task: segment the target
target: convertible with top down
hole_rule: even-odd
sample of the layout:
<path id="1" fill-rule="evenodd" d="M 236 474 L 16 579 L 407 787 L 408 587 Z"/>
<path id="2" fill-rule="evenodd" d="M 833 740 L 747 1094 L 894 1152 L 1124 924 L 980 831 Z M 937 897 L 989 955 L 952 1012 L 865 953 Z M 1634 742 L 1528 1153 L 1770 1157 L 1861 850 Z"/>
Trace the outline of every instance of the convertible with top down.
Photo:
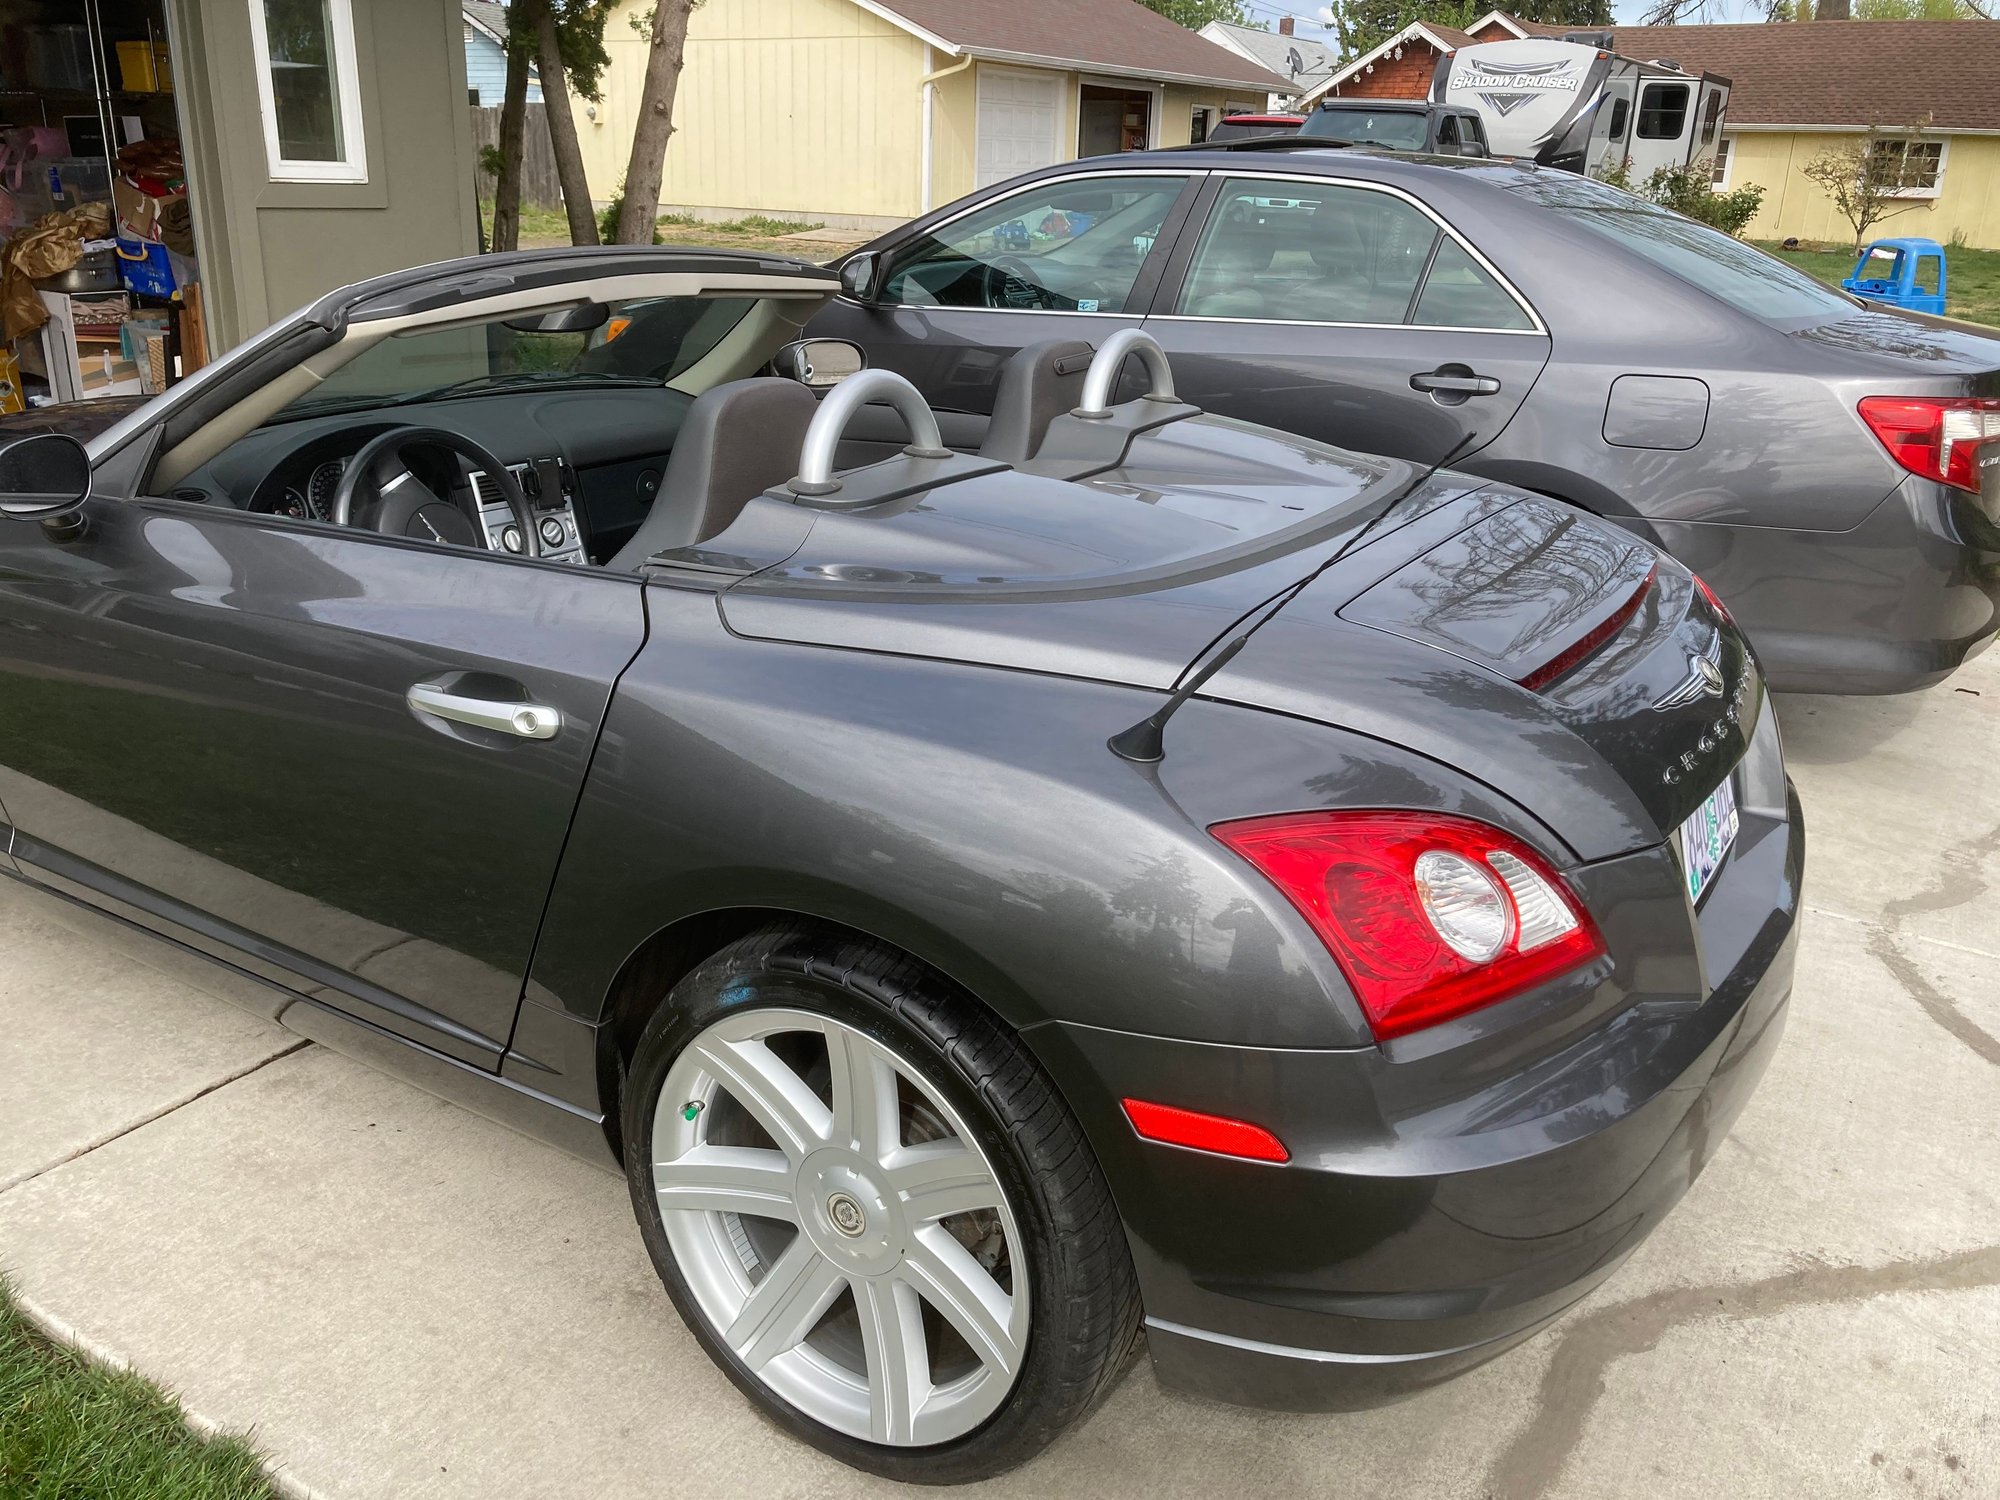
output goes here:
<path id="1" fill-rule="evenodd" d="M 828 271 L 784 260 L 636 248 L 507 254 L 391 275 L 328 295 L 94 437 L 0 429 L 0 866 L 15 890 L 311 1037 L 622 1173 L 665 1291 L 723 1373 L 785 1429 L 853 1465 L 904 1480 L 951 1483 L 999 1473 L 1044 1449 L 1109 1391 L 1141 1338 L 1163 1383 L 1239 1403 L 1327 1412 L 1401 1396 L 1507 1350 L 1601 1283 L 1673 1205 L 1719 1144 L 1776 1046 L 1789 996 L 1804 836 L 1757 659 L 1701 581 L 1630 532 L 1508 485 L 1204 415 L 1143 331 L 1021 348 L 1001 371 L 979 443 L 955 448 L 909 383 L 799 329 L 840 290 Z"/>

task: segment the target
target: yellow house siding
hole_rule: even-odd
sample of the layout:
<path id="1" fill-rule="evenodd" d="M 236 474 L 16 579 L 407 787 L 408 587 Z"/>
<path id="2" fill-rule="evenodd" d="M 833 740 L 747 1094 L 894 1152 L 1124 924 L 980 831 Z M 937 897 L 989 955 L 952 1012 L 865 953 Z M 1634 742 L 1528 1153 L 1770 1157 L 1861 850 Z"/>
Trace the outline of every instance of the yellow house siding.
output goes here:
<path id="1" fill-rule="evenodd" d="M 920 188 L 920 78 L 925 70 L 925 44 L 848 0 L 712 0 L 693 11 L 662 187 L 662 207 L 822 218 L 906 218 L 917 213 Z M 610 60 L 595 121 L 580 124 L 592 194 L 602 200 L 616 192 L 626 166 L 643 80 L 648 43 L 629 24 L 633 14 L 651 16 L 651 0 L 626 0 L 606 26 Z"/>
<path id="2" fill-rule="evenodd" d="M 1059 79 L 1058 159 L 1076 157 L 1081 73 L 978 62 L 936 81 L 933 92 L 929 202 L 924 202 L 922 78 L 957 62 L 850 0 L 708 0 L 693 11 L 662 184 L 661 208 L 727 217 L 750 213 L 815 220 L 838 226 L 886 226 L 963 197 L 976 185 L 979 80 L 983 74 L 1028 73 Z M 634 131 L 649 45 L 630 20 L 652 15 L 653 0 L 623 0 L 605 27 L 609 61 L 594 119 L 579 111 L 578 126 L 593 196 L 602 203 L 619 190 Z M 1187 144 L 1194 106 L 1225 108 L 1230 96 L 1221 90 L 1168 84 L 1157 89 L 1155 139 L 1163 146 Z M 1143 80 L 1090 79 L 1145 90 Z"/>
<path id="3" fill-rule="evenodd" d="M 1727 187 L 1734 188 L 1753 183 L 1765 187 L 1764 201 L 1746 233 L 1757 239 L 1790 238 L 1843 244 L 1852 240 L 1852 229 L 1823 190 L 1804 175 L 1803 167 L 1822 152 L 1837 149 L 1859 137 L 1827 132 L 1731 132 L 1733 157 Z M 1869 231 L 1871 237 L 1909 235 L 1947 242 L 1958 232 L 1970 246 L 2000 249 L 2000 137 L 1948 134 L 1940 196 L 1891 215 Z"/>

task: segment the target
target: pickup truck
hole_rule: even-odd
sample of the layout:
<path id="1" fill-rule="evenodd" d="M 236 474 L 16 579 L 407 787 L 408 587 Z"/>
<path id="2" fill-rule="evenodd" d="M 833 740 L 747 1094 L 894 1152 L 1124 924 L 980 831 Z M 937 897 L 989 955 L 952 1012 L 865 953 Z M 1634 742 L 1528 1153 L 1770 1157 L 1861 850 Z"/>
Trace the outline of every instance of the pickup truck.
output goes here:
<path id="1" fill-rule="evenodd" d="M 1297 131 L 1301 139 L 1321 139 L 1401 151 L 1484 158 L 1491 155 L 1479 114 L 1463 107 L 1410 100 L 1363 98 L 1332 98 L 1324 101 L 1308 115 Z"/>

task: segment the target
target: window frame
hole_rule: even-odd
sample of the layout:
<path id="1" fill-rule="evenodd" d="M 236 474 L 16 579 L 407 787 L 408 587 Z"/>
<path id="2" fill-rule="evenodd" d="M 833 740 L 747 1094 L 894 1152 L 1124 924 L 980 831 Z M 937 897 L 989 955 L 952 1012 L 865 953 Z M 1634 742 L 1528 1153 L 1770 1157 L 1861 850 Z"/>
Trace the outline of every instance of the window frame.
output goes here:
<path id="1" fill-rule="evenodd" d="M 1944 137 L 1915 140 L 1901 138 L 1876 140 L 1872 149 L 1895 148 L 1902 157 L 1903 167 L 1907 170 L 1909 149 L 1914 146 L 1927 149 L 1933 146 L 1937 148 L 1936 164 L 1930 185 L 1899 187 L 1889 191 L 1886 196 L 1899 200 L 1932 201 L 1941 198 L 1949 151 L 1949 139 Z"/>
<path id="2" fill-rule="evenodd" d="M 1690 122 L 1697 110 L 1692 82 L 1657 78 L 1641 82 L 1633 112 L 1632 139 L 1648 141 L 1678 141 L 1689 134 Z M 1644 127 L 1647 116 L 1647 100 L 1649 95 L 1665 90 L 1679 90 L 1682 100 L 1678 128 L 1670 134 L 1647 134 Z"/>
<path id="3" fill-rule="evenodd" d="M 1736 137 L 1723 134 L 1717 136 L 1714 152 L 1710 155 L 1711 169 L 1710 187 L 1713 192 L 1727 190 L 1732 176 L 1736 155 Z"/>
<path id="4" fill-rule="evenodd" d="M 1230 184 L 1242 182 L 1307 184 L 1382 193 L 1411 205 L 1472 258 L 1525 313 L 1532 327 L 1516 329 L 1476 328 L 1412 323 L 1415 307 L 1420 299 L 1435 257 L 1435 239 L 1402 320 L 1394 323 L 1282 318 L 1255 318 L 1227 315 L 1155 311 L 1146 314 L 1146 321 L 1254 324 L 1263 326 L 1397 329 L 1426 333 L 1472 333 L 1501 336 L 1548 337 L 1548 327 L 1536 308 L 1503 271 L 1453 225 L 1417 196 L 1390 184 L 1324 174 L 1251 173 L 1210 171 L 1206 174 L 1214 190 L 1197 205 L 1199 224 L 1194 213 L 1179 234 L 1187 253 L 1176 250 L 1173 265 L 1155 292 L 1155 301 L 1164 300 L 1168 308 L 1177 308 L 1195 254 Z"/>
<path id="5" fill-rule="evenodd" d="M 1106 178 L 1162 177 L 1180 179 L 1182 187 L 1162 222 L 1162 231 L 1140 267 L 1126 308 L 1112 313 L 1069 309 L 1021 309 L 876 301 L 863 304 L 844 290 L 834 299 L 849 306 L 887 307 L 926 314 L 979 314 L 1051 316 L 1066 318 L 1106 318 L 1129 321 L 1146 316 L 1161 287 L 1168 258 L 1179 239 L 1209 171 L 1178 167 L 1142 167 L 1121 169 L 1104 165 L 1087 171 L 1053 172 L 1046 176 L 994 185 L 991 190 L 947 216 L 914 226 L 901 240 L 883 250 L 879 280 L 885 288 L 909 248 L 920 238 L 936 236 L 950 226 L 1018 193 L 1057 189 L 1075 182 Z M 1158 270 L 1149 283 L 1147 274 Z"/>
<path id="6" fill-rule="evenodd" d="M 295 160 L 284 157 L 273 84 L 266 0 L 247 0 L 260 115 L 269 180 L 275 183 L 300 183 L 360 185 L 369 183 L 369 175 L 352 0 L 323 0 L 335 77 L 334 103 L 337 111 L 342 154 L 337 160 Z"/>

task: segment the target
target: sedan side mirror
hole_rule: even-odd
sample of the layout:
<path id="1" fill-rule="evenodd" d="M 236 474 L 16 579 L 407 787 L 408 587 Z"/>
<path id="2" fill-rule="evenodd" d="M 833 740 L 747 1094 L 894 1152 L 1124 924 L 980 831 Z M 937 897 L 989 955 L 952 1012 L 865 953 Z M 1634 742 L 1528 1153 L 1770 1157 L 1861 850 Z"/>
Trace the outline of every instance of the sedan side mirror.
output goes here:
<path id="1" fill-rule="evenodd" d="M 13 519 L 41 521 L 61 517 L 78 510 L 90 496 L 92 480 L 90 461 L 84 446 L 71 435 L 56 433 L 39 433 L 0 442 L 0 512 Z"/>
<path id="2" fill-rule="evenodd" d="M 882 256 L 876 252 L 861 252 L 851 256 L 841 265 L 839 275 L 844 292 L 854 300 L 864 303 L 873 303 L 877 298 Z"/>
<path id="3" fill-rule="evenodd" d="M 828 389 L 868 366 L 866 355 L 860 346 L 846 340 L 826 338 L 796 340 L 780 348 L 772 358 L 772 367 L 778 375 L 798 382 L 814 390 Z"/>

